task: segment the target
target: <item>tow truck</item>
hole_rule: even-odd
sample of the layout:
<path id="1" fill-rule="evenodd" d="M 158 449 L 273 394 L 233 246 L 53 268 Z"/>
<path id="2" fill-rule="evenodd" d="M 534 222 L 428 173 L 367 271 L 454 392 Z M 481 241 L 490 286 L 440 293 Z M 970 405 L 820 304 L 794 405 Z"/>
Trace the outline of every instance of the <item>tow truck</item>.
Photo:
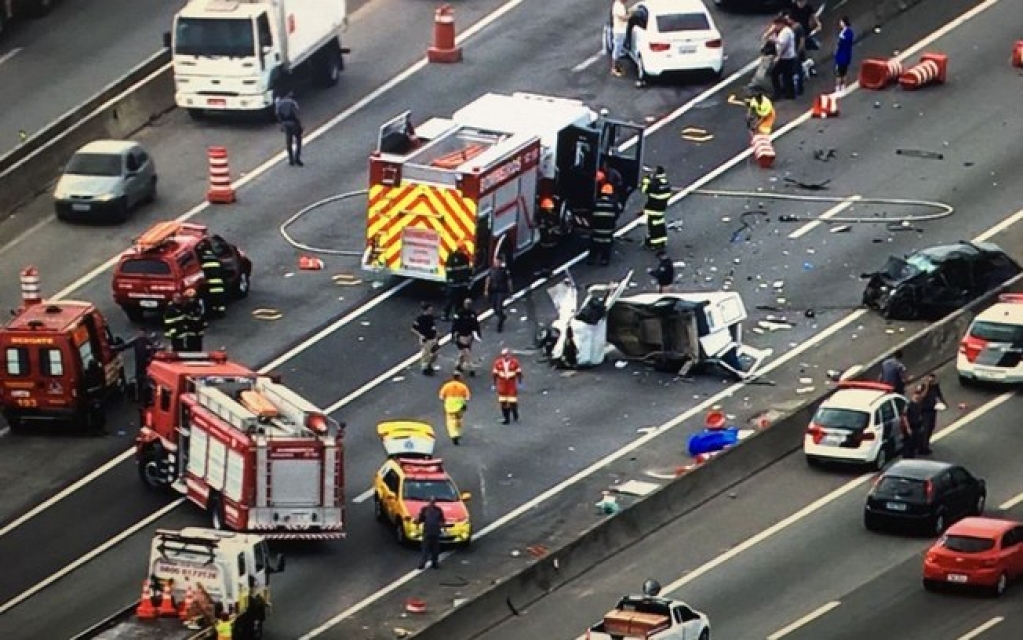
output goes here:
<path id="1" fill-rule="evenodd" d="M 648 579 L 644 582 L 642 595 L 629 595 L 620 599 L 614 609 L 605 614 L 602 620 L 591 627 L 584 636 L 586 640 L 710 640 L 710 623 L 708 617 L 681 601 L 659 597 L 661 586 L 657 581 Z"/>
<path id="2" fill-rule="evenodd" d="M 488 93 L 455 112 L 450 118 L 434 118 L 416 127 L 409 110 L 380 126 L 377 147 L 369 162 L 369 190 L 363 268 L 370 271 L 435 282 L 444 282 L 447 257 L 460 248 L 473 260 L 474 277 L 484 276 L 498 255 L 512 261 L 532 249 L 540 239 L 535 216 L 539 202 L 548 196 L 558 203 L 563 232 L 587 226 L 598 191 L 598 173 L 604 166 L 616 170 L 623 179 L 618 196 L 623 204 L 640 183 L 642 169 L 643 127 L 599 114 L 577 100 L 518 92 L 510 95 Z M 632 147 L 623 143 L 635 138 Z"/>
<path id="3" fill-rule="evenodd" d="M 0 328 L 0 347 L 5 355 L 0 374 L 0 411 L 12 430 L 22 431 L 31 423 L 63 423 L 98 428 L 105 423 L 105 402 L 123 396 L 126 386 L 123 360 L 116 348 L 124 343 L 114 336 L 105 317 L 93 304 L 81 301 L 45 301 L 31 294 L 23 297 L 22 304 L 8 323 Z M 22 287 L 38 287 L 38 272 L 31 266 L 22 272 Z"/>
<path id="4" fill-rule="evenodd" d="M 143 579 L 142 599 L 75 636 L 72 640 L 196 640 L 213 637 L 213 624 L 226 612 L 232 624 L 232 637 L 239 640 L 257 640 L 262 637 L 263 625 L 270 603 L 270 575 L 284 571 L 284 556 L 270 554 L 265 540 L 261 536 L 187 527 L 181 531 L 157 530 L 151 543 L 149 559 Z"/>
<path id="5" fill-rule="evenodd" d="M 278 381 L 229 360 L 225 352 L 195 353 L 159 352 L 148 367 L 147 384 L 143 392 L 142 426 L 135 442 L 140 479 L 148 488 L 175 490 L 209 513 L 212 529 L 257 532 L 269 539 L 334 539 L 344 537 L 343 425 Z"/>

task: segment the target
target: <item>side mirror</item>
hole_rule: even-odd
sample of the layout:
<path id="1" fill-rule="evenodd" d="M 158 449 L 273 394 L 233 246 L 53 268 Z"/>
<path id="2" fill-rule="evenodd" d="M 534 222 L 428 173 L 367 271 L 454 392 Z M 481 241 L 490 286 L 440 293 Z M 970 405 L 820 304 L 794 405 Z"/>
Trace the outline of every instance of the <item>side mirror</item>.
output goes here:
<path id="1" fill-rule="evenodd" d="M 283 554 L 274 554 L 269 557 L 267 572 L 270 574 L 275 574 L 284 572 L 286 564 L 285 557 Z"/>
<path id="2" fill-rule="evenodd" d="M 470 501 L 472 498 L 472 494 L 469 492 L 462 492 L 460 495 L 460 499 L 463 501 Z"/>
<path id="3" fill-rule="evenodd" d="M 170 31 L 162 33 L 162 43 L 164 48 L 170 49 L 172 45 L 172 39 Z"/>

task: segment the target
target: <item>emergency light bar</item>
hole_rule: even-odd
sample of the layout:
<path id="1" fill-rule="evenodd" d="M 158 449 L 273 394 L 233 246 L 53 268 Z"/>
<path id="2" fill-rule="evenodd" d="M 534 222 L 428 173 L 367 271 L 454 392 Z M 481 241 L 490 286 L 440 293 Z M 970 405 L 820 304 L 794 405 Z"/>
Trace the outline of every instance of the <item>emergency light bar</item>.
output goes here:
<path id="1" fill-rule="evenodd" d="M 1015 304 L 1019 304 L 1023 303 L 1023 294 L 1001 294 L 998 299 L 999 302 Z"/>
<path id="2" fill-rule="evenodd" d="M 837 389 L 853 389 L 872 390 L 890 393 L 894 391 L 894 388 L 888 384 L 880 382 L 864 381 L 840 381 L 837 385 Z"/>
<path id="3" fill-rule="evenodd" d="M 443 469 L 443 462 L 441 458 L 418 459 L 408 459 L 399 457 L 399 461 L 401 465 L 411 471 L 432 472 L 441 472 Z"/>

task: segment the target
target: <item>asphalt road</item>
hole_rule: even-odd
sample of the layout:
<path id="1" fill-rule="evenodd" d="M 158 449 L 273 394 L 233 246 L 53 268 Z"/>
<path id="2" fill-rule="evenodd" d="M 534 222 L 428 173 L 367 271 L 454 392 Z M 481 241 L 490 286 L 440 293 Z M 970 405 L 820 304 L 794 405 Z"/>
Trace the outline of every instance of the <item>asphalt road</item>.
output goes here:
<path id="1" fill-rule="evenodd" d="M 20 129 L 32 136 L 124 75 L 162 47 L 162 33 L 170 30 L 173 15 L 186 3 L 182 0 L 162 0 L 158 2 L 140 2 L 129 0 L 64 0 L 45 19 L 24 21 L 6 38 L 0 54 L 0 83 L 4 88 L 3 108 L 0 112 L 0 157 L 18 145 Z"/>
<path id="2" fill-rule="evenodd" d="M 744 482 L 729 493 L 668 526 L 537 603 L 513 621 L 492 630 L 482 637 L 509 640 L 532 638 L 577 638 L 624 594 L 638 591 L 646 577 L 661 581 L 664 596 L 681 599 L 710 616 L 714 637 L 737 640 L 903 638 L 926 640 L 955 640 L 998 615 L 1006 621 L 979 638 L 1011 637 L 1005 634 L 1020 628 L 1020 590 L 1010 590 L 1001 602 L 964 594 L 929 594 L 920 583 L 922 558 L 933 539 L 869 533 L 862 527 L 862 505 L 871 475 L 858 476 L 855 471 L 810 469 L 799 451 Z M 940 428 L 956 428 L 934 444 L 934 458 L 960 463 L 987 480 L 989 491 L 987 514 L 1023 518 L 1021 505 L 1002 512 L 998 506 L 1023 493 L 1023 471 L 1015 463 L 1015 416 L 1023 407 L 1023 400 L 1013 394 L 959 389 L 953 370 L 943 369 L 941 379 L 952 409 L 940 415 Z M 967 403 L 966 412 L 955 409 L 959 402 Z M 812 621 L 807 617 L 831 607 Z"/>
<path id="3" fill-rule="evenodd" d="M 615 382 L 625 376 L 636 381 L 630 398 L 637 410 L 620 413 L 619 420 L 629 422 L 628 428 L 606 422 L 610 406 L 623 404 L 615 397 L 595 401 L 579 388 L 593 383 L 588 373 L 566 379 L 545 376 L 541 369 L 529 369 L 527 391 L 523 399 L 527 422 L 514 440 L 492 428 L 485 408 L 479 408 L 477 429 L 471 431 L 465 449 L 475 449 L 478 458 L 470 465 L 464 459 L 451 461 L 456 478 L 480 497 L 473 508 L 479 525 L 494 521 L 504 510 L 604 455 L 632 438 L 637 425 L 656 423 L 684 408 L 678 396 L 664 399 L 665 379 L 626 368 L 624 372 L 609 368 L 599 373 L 600 379 Z M 376 124 L 360 127 L 346 128 L 344 142 L 328 135 L 326 149 L 320 142 L 311 146 L 308 166 L 302 173 L 310 181 L 288 187 L 294 170 L 280 174 L 276 168 L 241 192 L 242 202 L 226 212 L 233 215 L 224 228 L 246 231 L 244 246 L 260 258 L 257 288 L 250 307 L 273 305 L 286 309 L 288 324 L 281 323 L 253 336 L 252 323 L 236 313 L 218 331 L 211 343 L 226 342 L 248 361 L 266 361 L 279 351 L 279 344 L 292 341 L 342 311 L 367 292 L 340 290 L 347 300 L 339 301 L 339 308 L 330 309 L 324 302 L 322 288 L 330 286 L 328 274 L 299 274 L 287 279 L 281 275 L 292 271 L 295 254 L 275 237 L 272 224 L 253 224 L 253 220 L 281 220 L 301 203 L 317 198 L 319 189 L 325 195 L 348 188 L 356 188 L 364 169 L 364 151 L 370 146 Z M 823 240 L 815 249 L 817 264 L 803 272 L 807 242 L 789 242 L 784 227 L 761 227 L 762 235 L 732 248 L 728 242 L 736 225 L 719 222 L 724 215 L 736 216 L 737 204 L 713 203 L 700 206 L 701 215 L 688 218 L 686 232 L 707 242 L 701 247 L 677 252 L 690 264 L 700 266 L 686 274 L 686 286 L 714 287 L 723 281 L 724 272 L 711 271 L 710 255 L 701 250 L 718 242 L 729 250 L 713 254 L 723 267 L 739 257 L 733 283 L 747 295 L 748 306 L 776 300 L 777 294 L 762 292 L 755 278 L 759 274 L 763 280 L 785 277 L 788 291 L 806 291 L 805 296 L 828 289 L 839 271 L 843 278 L 884 258 L 866 251 L 873 243 L 871 234 L 858 231 L 848 235 L 849 246 L 833 241 L 825 252 Z M 273 628 L 282 637 L 288 637 L 391 578 L 404 574 L 407 565 L 370 520 L 370 504 L 351 508 L 350 540 L 338 545 L 294 549 L 297 559 L 281 581 L 285 588 L 276 599 L 281 614 Z M 356 321 L 309 353 L 282 368 L 289 379 L 316 402 L 328 404 L 380 373 L 388 364 L 398 362 L 410 351 L 400 337 L 405 336 L 415 296 L 400 296 Z M 76 520 L 74 532 L 68 524 L 72 517 L 51 512 L 0 540 L 6 552 L 33 557 L 27 574 L 1 584 L 5 600 L 150 512 L 145 504 L 125 491 L 120 515 Z M 372 440 L 372 425 L 386 415 L 433 413 L 435 386 L 407 374 L 404 380 L 391 383 L 397 387 L 370 394 L 343 410 L 340 414 L 350 425 L 348 466 L 353 498 L 365 488 L 356 483 L 357 478 L 368 479 L 379 459 L 378 446 Z M 125 566 L 138 566 L 141 555 L 133 550 L 146 543 L 137 536 L 108 555 L 4 616 L 15 629 L 26 620 L 40 620 L 39 612 L 71 595 L 88 612 L 108 611 L 133 597 L 137 580 L 131 574 L 113 578 L 109 572 L 97 573 L 106 561 Z M 442 89 L 435 74 L 442 72 L 433 68 L 402 86 L 402 98 L 393 98 L 394 104 L 374 107 L 374 115 L 354 117 L 376 122 L 402 110 L 406 105 L 433 104 L 429 113 L 445 113 L 478 92 L 488 64 L 500 59 L 512 59 L 513 47 L 520 48 L 517 38 L 489 34 L 487 49 L 475 52 L 470 46 L 466 52 L 478 57 L 459 69 L 462 98 L 454 99 L 455 90 L 449 82 Z M 744 147 L 734 123 L 743 116 L 734 107 L 693 111 L 684 124 L 702 124 L 718 133 L 715 143 L 702 149 L 680 148 L 675 124 L 651 139 L 651 160 L 667 164 L 678 184 L 697 176 Z M 1004 190 L 990 190 L 984 181 L 967 176 L 958 187 L 964 201 L 963 216 L 952 219 L 958 222 L 940 233 L 943 240 L 948 233 L 964 235 L 976 225 L 978 230 L 1015 209 L 1005 206 L 1013 197 L 1010 187 Z M 638 102 L 629 86 L 603 79 L 602 71 L 594 69 L 588 81 L 601 86 L 602 96 L 594 101 L 598 104 L 622 103 L 615 112 L 641 116 L 639 101 L 660 100 L 666 105 L 682 103 L 695 89 L 679 97 L 671 87 L 644 92 Z M 845 168 L 845 176 L 866 193 L 884 186 L 896 169 L 883 170 L 883 162 L 891 163 L 890 153 L 883 149 L 872 151 L 863 148 L 863 167 Z M 943 17 L 932 12 L 925 17 L 910 15 L 905 22 L 891 27 L 876 41 L 879 51 L 903 47 L 941 23 Z M 823 308 L 816 321 L 783 335 L 752 338 L 756 343 L 772 343 L 781 349 L 810 335 L 841 315 L 840 300 L 834 309 Z M 352 213 L 336 215 L 314 224 L 304 232 L 310 237 L 322 238 L 330 233 L 357 239 L 358 220 Z M 497 82 L 489 78 L 487 86 L 506 90 L 526 88 L 536 91 L 551 90 L 562 78 L 539 78 L 522 70 L 521 77 L 510 71 L 505 79 Z M 68 530 L 67 545 L 47 559 L 27 555 L 37 531 Z M 544 29 L 568 29 L 571 18 L 544 13 L 552 8 L 533 7 L 528 18 L 513 14 L 519 20 L 537 21 L 540 38 Z M 99 490 L 98 485 L 92 485 L 67 502 L 76 506 L 72 513 L 89 513 L 97 502 L 108 501 L 109 492 Z M 568 422 L 556 435 L 547 430 L 527 431 L 530 410 L 533 415 L 562 415 Z M 554 462 L 542 458 L 551 450 L 552 443 L 567 440 L 568 433 L 578 436 L 572 446 L 579 452 L 576 460 L 565 456 Z M 48 619 L 47 637 L 56 637 L 80 627 L 81 616 L 69 614 L 61 619 Z M 885 122 L 875 125 L 879 137 L 892 136 L 907 125 L 896 120 L 899 114 L 893 110 L 882 110 Z M 123 448 L 126 440 L 113 438 L 84 444 L 87 456 L 100 457 L 104 446 L 110 454 Z M 557 63 L 567 76 L 570 68 L 590 55 L 589 47 L 578 45 L 578 49 L 559 54 Z M 636 267 L 647 267 L 649 259 L 631 244 L 622 243 L 620 259 Z M 105 245 L 100 236 L 109 230 L 81 229 L 82 234 L 94 234 L 89 254 L 95 261 L 98 251 L 118 245 L 116 237 Z M 719 380 L 701 380 L 685 388 L 685 392 L 701 398 L 721 388 Z M 519 322 L 519 328 L 502 336 L 518 349 L 528 344 L 528 322 Z M 983 78 L 963 78 L 963 85 L 951 85 L 941 90 L 950 94 L 959 89 L 962 95 L 948 96 L 947 101 L 960 101 L 972 91 L 968 84 L 982 82 Z M 39 487 L 45 474 L 31 471 L 32 461 L 6 445 L 2 448 L 22 460 L 32 487 Z M 738 172 L 724 181 L 742 183 L 743 188 L 755 188 L 766 175 Z M 978 105 L 989 110 L 977 119 L 993 127 L 1001 116 L 997 100 Z M 801 134 L 794 134 L 790 140 L 778 144 L 783 159 L 788 149 L 796 166 L 810 161 L 795 159 Z M 30 257 L 30 248 L 41 249 L 35 233 L 8 251 Z M 872 98 L 856 95 L 846 101 L 849 112 L 868 111 Z M 58 445 L 48 449 L 34 438 L 16 440 L 39 456 L 54 452 Z M 833 146 L 848 138 L 859 138 L 855 131 L 842 130 L 846 120 L 839 120 L 835 128 Z M 489 360 L 498 347 L 497 339 L 486 327 L 484 349 Z M 914 241 L 905 234 L 892 235 L 893 251 L 910 247 Z M 81 296 L 95 292 L 97 301 L 105 298 L 105 282 L 87 286 Z M 987 146 L 994 146 L 994 156 L 1006 146 L 999 135 L 988 133 Z M 170 518 L 201 522 L 201 516 L 189 509 L 178 512 Z M 759 22 L 735 20 L 739 35 L 753 31 Z M 927 171 L 918 167 L 905 169 L 904 179 L 912 183 Z M 112 473 L 130 483 L 131 465 L 117 465 Z M 82 263 L 76 266 L 53 265 L 53 270 L 70 278 Z M 925 187 L 912 192 L 912 196 L 942 197 L 940 184 L 932 188 L 940 193 L 936 195 Z M 184 132 L 174 129 L 175 145 L 196 131 L 186 126 Z M 594 271 L 583 269 L 576 275 L 583 281 L 593 281 L 599 277 Z M 994 48 L 989 52 L 963 47 L 968 55 L 994 57 Z M 382 18 L 371 6 L 362 16 L 368 22 Z M 857 298 L 859 285 L 842 288 L 850 300 Z M 982 90 L 1007 91 L 999 82 L 989 81 Z M 181 190 L 167 189 L 168 199 L 181 197 L 188 189 L 183 186 Z M 838 261 L 818 279 L 817 273 L 829 259 Z M 977 153 L 978 164 L 988 157 L 979 146 L 966 150 Z M 36 233 L 60 242 L 52 230 L 45 227 Z M 312 603 L 307 599 L 310 589 L 325 596 Z M 358 363 L 363 366 L 336 367 L 341 353 L 346 363 Z M 108 588 L 89 587 L 87 596 L 82 593 L 81 585 L 107 584 Z M 523 69 L 535 68 L 538 61 L 523 59 Z M 339 261 L 330 265 L 339 270 L 352 267 Z M 792 304 L 798 313 L 807 299 Z M 812 139 L 817 128 L 804 127 Z M 181 170 L 186 174 L 187 156 L 183 157 Z M 75 468 L 69 462 L 65 482 Z M 481 385 L 480 395 L 486 398 L 486 387 Z M 937 237 L 929 228 L 924 237 Z M 10 511 L 23 510 L 28 501 Z M 236 337 L 229 342 L 225 336 L 230 333 Z M 687 163 L 680 162 L 680 155 L 686 155 Z M 331 156 L 337 164 L 324 161 Z M 253 149 L 241 145 L 247 154 Z M 338 581 L 339 570 L 346 577 Z M 90 469 L 91 461 L 80 469 Z M 311 101 L 311 112 L 318 104 Z M 176 121 L 164 126 L 177 127 Z M 353 63 L 348 73 L 358 68 Z M 245 132 L 238 139 L 247 140 Z"/>

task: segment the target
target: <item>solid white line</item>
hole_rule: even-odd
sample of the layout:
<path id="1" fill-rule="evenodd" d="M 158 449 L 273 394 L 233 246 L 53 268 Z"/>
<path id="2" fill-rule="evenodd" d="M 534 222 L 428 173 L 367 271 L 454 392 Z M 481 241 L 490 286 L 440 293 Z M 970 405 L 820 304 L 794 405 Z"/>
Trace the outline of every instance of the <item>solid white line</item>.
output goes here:
<path id="1" fill-rule="evenodd" d="M 572 72 L 578 73 L 584 70 L 598 61 L 604 56 L 603 52 L 598 52 L 585 60 L 576 65 L 572 68 Z"/>
<path id="2" fill-rule="evenodd" d="M 862 197 L 858 195 L 854 195 L 823 213 L 818 218 L 803 225 L 803 226 L 789 234 L 789 239 L 797 239 L 808 233 L 823 223 L 821 221 L 829 219 L 835 216 L 849 208 Z"/>
<path id="3" fill-rule="evenodd" d="M 36 232 L 42 227 L 52 222 L 56 218 L 52 217 L 48 217 L 39 221 L 0 247 L 0 255 L 2 255 L 17 245 L 30 235 Z"/>
<path id="4" fill-rule="evenodd" d="M 959 637 L 957 640 L 973 640 L 988 630 L 1003 622 L 1005 618 L 1001 616 L 997 616 L 992 618 L 969 632 Z"/>
<path id="5" fill-rule="evenodd" d="M 32 587 L 0 606 L 0 614 L 4 613 L 108 550 L 147 526 L 158 520 L 184 502 L 186 498 L 179 498 L 138 522 L 115 537 L 105 542 Z"/>
<path id="6" fill-rule="evenodd" d="M 370 488 L 365 491 L 354 498 L 353 502 L 357 503 L 361 503 L 374 496 L 374 489 Z"/>
<path id="7" fill-rule="evenodd" d="M 869 473 L 860 476 L 848 482 L 791 515 L 682 576 L 665 587 L 662 592 L 667 595 L 676 591 L 778 534 L 862 486 L 876 474 Z M 939 441 L 948 437 L 971 422 L 977 420 L 1015 396 L 1013 392 L 1009 392 L 995 398 L 960 418 L 934 435 L 931 441 Z"/>
<path id="8" fill-rule="evenodd" d="M 1008 510 L 1022 503 L 1023 503 L 1023 493 L 1021 493 L 1004 502 L 998 506 L 999 510 Z"/>
<path id="9" fill-rule="evenodd" d="M 840 601 L 833 601 L 827 603 L 778 631 L 768 636 L 766 640 L 778 640 L 821 617 L 841 605 Z"/>
<path id="10" fill-rule="evenodd" d="M 15 48 L 0 56 L 0 65 L 10 60 L 20 53 L 24 49 L 20 48 Z"/>

